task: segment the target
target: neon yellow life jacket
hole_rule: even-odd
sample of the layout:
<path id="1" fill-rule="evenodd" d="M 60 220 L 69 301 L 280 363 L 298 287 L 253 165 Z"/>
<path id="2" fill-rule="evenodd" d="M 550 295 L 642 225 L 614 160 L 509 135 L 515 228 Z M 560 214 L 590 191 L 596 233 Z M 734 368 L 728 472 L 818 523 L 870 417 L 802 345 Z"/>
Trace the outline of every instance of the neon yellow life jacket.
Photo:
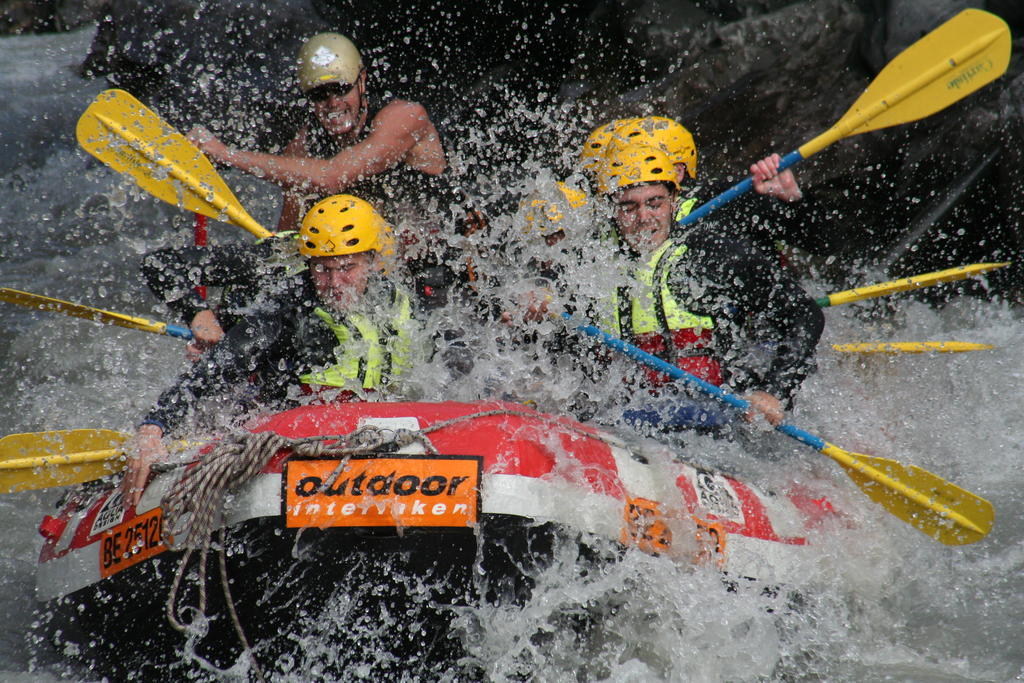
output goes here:
<path id="1" fill-rule="evenodd" d="M 712 317 L 698 315 L 687 311 L 675 300 L 667 284 L 671 266 L 688 251 L 688 246 L 667 239 L 633 275 L 641 287 L 641 291 L 626 304 L 626 288 L 621 288 L 613 293 L 610 309 L 612 313 L 611 318 L 603 321 L 606 326 L 612 326 L 624 337 L 655 333 L 669 333 L 677 330 L 694 329 L 698 332 L 705 329 L 713 329 L 714 323 Z M 628 325 L 629 329 L 623 329 L 623 323 Z"/>
<path id="2" fill-rule="evenodd" d="M 674 218 L 677 223 L 691 213 L 697 204 L 697 198 L 691 198 L 682 201 L 678 204 Z"/>
<path id="3" fill-rule="evenodd" d="M 327 311 L 317 306 L 313 313 L 333 331 L 339 343 L 334 350 L 336 363 L 326 368 L 300 376 L 299 380 L 305 384 L 330 386 L 350 389 L 379 390 L 409 367 L 411 346 L 410 333 L 413 324 L 409 296 L 396 288 L 389 324 L 382 329 L 366 316 L 357 313 L 349 314 L 340 323 Z"/>
<path id="4" fill-rule="evenodd" d="M 679 305 L 668 286 L 670 267 L 686 254 L 688 247 L 667 239 L 634 274 L 641 292 L 630 292 L 630 287 L 621 287 L 613 293 L 610 321 L 606 320 L 605 325 L 618 331 L 620 336 L 632 342 L 642 350 L 655 355 L 687 372 L 715 385 L 721 385 L 723 378 L 723 368 L 711 348 L 714 323 L 713 317 L 691 313 Z M 646 367 L 643 373 L 649 386 L 653 389 L 671 381 L 668 376 Z"/>

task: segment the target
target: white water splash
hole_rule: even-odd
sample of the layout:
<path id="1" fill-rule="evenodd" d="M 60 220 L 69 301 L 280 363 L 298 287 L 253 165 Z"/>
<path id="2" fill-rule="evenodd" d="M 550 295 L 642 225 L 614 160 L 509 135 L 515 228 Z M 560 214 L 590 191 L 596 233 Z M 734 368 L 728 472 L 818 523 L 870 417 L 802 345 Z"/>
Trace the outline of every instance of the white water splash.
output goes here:
<path id="1" fill-rule="evenodd" d="M 1020 515 L 1024 486 L 1019 400 L 1024 390 L 1021 313 L 998 303 L 963 298 L 937 310 L 898 298 L 895 315 L 857 316 L 857 304 L 828 310 L 826 334 L 819 348 L 819 371 L 806 382 L 791 421 L 845 448 L 919 465 L 995 503 L 997 526 L 986 540 L 968 547 L 945 547 L 928 539 L 864 498 L 829 459 L 774 435 L 761 437 L 771 442 L 771 461 L 711 439 L 686 438 L 687 455 L 725 467 L 766 488 L 794 481 L 832 480 L 840 507 L 851 515 L 861 531 L 834 529 L 817 537 L 816 555 L 807 561 L 805 581 L 771 597 L 757 584 L 729 586 L 716 571 L 688 568 L 636 552 L 590 576 L 580 576 L 570 551 L 543 575 L 532 599 L 524 607 L 463 610 L 458 620 L 473 660 L 494 680 L 516 680 L 516 673 L 546 680 L 826 680 L 1005 681 L 1024 672 L 1024 651 L 1018 631 L 1024 608 L 1024 526 Z M 140 253 L 171 240 L 167 227 L 186 228 L 188 219 L 122 183 L 53 130 L 42 155 L 30 152 L 31 135 L 13 138 L 25 147 L 16 170 L 3 179 L 1 284 L 159 319 L 167 313 L 156 307 L 135 273 Z M 184 364 L 180 341 L 47 314 L 0 307 L 0 366 L 5 383 L 0 403 L 0 433 L 89 426 L 128 429 Z M 498 324 L 477 329 L 477 364 L 468 380 L 455 383 L 435 364 L 418 378 L 425 397 L 469 399 L 505 393 L 553 411 L 581 390 L 599 404 L 613 397 L 620 387 L 584 385 L 567 363 L 500 342 L 509 332 Z M 0 630 L 0 675 L 7 680 L 57 678 L 66 672 L 60 658 L 37 661 L 42 670 L 32 672 L 22 638 L 28 626 L 40 517 L 52 511 L 59 490 L 2 496 L 3 613 L 10 615 Z M 3 76 L 3 85 L 19 86 L 18 108 L 4 115 L 4 136 L 53 127 L 49 111 L 82 108 L 98 85 L 77 82 L 62 69 L 80 60 L 89 36 L 81 34 L 0 39 L 0 63 L 23 65 Z M 994 351 L 955 355 L 843 356 L 829 349 L 832 342 L 931 340 L 987 341 Z M 229 180 L 246 206 L 269 225 L 277 200 L 264 186 L 231 173 Z M 539 166 L 521 169 L 522 185 L 551 183 L 555 176 Z M 576 274 L 596 287 L 612 266 L 594 257 L 601 265 Z M 310 649 L 330 649 L 330 630 L 310 635 Z M 214 226 L 213 240 L 237 239 L 235 227 Z M 33 93 L 18 84 L 63 74 Z M 26 74 L 26 55 L 59 55 L 36 58 L 41 66 Z M 509 218 L 496 221 L 499 236 L 515 230 Z M 312 673 L 296 661 L 291 675 L 298 681 Z M 827 286 L 809 281 L 807 289 L 818 294 Z"/>

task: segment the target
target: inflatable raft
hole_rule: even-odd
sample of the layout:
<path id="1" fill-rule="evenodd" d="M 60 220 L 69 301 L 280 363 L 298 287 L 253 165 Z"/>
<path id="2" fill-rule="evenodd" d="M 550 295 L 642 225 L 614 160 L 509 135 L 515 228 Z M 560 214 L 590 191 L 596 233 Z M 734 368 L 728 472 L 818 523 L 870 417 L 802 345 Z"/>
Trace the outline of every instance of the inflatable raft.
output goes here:
<path id="1" fill-rule="evenodd" d="M 113 677 L 181 678 L 167 665 L 228 667 L 249 656 L 265 671 L 288 671 L 306 635 L 338 622 L 339 667 L 361 666 L 381 675 L 413 669 L 430 678 L 457 662 L 462 648 L 449 627 L 452 608 L 482 601 L 516 603 L 528 599 L 536 575 L 550 565 L 557 548 L 572 547 L 579 563 L 613 562 L 634 549 L 716 569 L 731 580 L 750 578 L 778 585 L 798 571 L 813 527 L 836 513 L 827 499 L 802 490 L 772 493 L 691 465 L 653 441 L 631 442 L 591 426 L 505 402 L 449 403 L 355 403 L 301 407 L 261 419 L 243 439 L 206 447 L 203 458 L 156 474 L 135 508 L 125 509 L 114 482 L 102 479 L 70 490 L 57 513 L 43 520 L 37 583 L 43 639 L 99 673 Z M 346 614 L 323 615 L 343 603 Z"/>

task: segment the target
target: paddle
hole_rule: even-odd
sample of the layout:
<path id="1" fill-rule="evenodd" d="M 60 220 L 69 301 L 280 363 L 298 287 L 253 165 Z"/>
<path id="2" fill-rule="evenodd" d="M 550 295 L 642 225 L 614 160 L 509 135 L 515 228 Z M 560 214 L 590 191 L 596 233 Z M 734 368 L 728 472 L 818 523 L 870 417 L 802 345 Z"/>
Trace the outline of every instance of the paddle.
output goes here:
<path id="1" fill-rule="evenodd" d="M 826 307 L 849 303 L 924 287 L 936 284 L 964 279 L 971 276 L 1007 266 L 1011 262 L 1001 262 L 997 263 L 981 263 L 947 269 L 867 286 L 838 292 L 816 299 L 816 303 L 822 307 Z"/>
<path id="2" fill-rule="evenodd" d="M 949 341 L 933 341 L 931 342 L 880 342 L 833 344 L 832 348 L 838 352 L 867 354 L 876 353 L 910 353 L 915 354 L 932 352 L 939 353 L 951 353 L 990 350 L 995 347 L 988 344 L 967 342 Z"/>
<path id="3" fill-rule="evenodd" d="M 933 474 L 915 466 L 908 466 L 880 457 L 848 452 L 820 438 L 791 425 L 782 424 L 775 429 L 814 448 L 839 463 L 858 487 L 870 498 L 884 507 L 895 516 L 926 534 L 947 545 L 959 545 L 975 542 L 985 537 L 991 529 L 994 517 L 991 503 L 944 480 Z M 605 345 L 744 412 L 749 409 L 749 403 L 591 325 L 576 325 L 575 329 L 599 340 Z M 563 314 L 566 320 L 572 321 L 571 315 Z"/>
<path id="4" fill-rule="evenodd" d="M 898 55 L 880 72 L 862 95 L 833 127 L 784 157 L 779 166 L 780 171 L 790 167 L 842 139 L 870 131 L 921 119 L 947 107 L 1002 75 L 1007 68 L 1011 50 L 1011 36 L 1006 22 L 994 15 L 977 9 L 966 9 L 911 45 Z M 753 188 L 753 178 L 747 178 L 692 212 L 680 221 L 680 225 L 689 225 Z"/>
<path id="5" fill-rule="evenodd" d="M 0 438 L 0 493 L 48 488 L 86 482 L 106 476 L 122 469 L 121 447 L 130 435 L 109 430 L 93 429 L 77 429 L 15 434 Z"/>
<path id="6" fill-rule="evenodd" d="M 175 206 L 219 220 L 225 220 L 245 229 L 261 239 L 273 234 L 257 223 L 243 208 L 209 161 L 198 148 L 130 94 L 122 90 L 112 89 L 100 93 L 79 119 L 76 130 L 78 142 L 87 151 L 118 172 L 130 174 L 142 188 L 162 200 Z"/>
<path id="7" fill-rule="evenodd" d="M 7 288 L 0 288 L 0 300 L 10 303 L 36 309 L 59 312 L 67 315 L 149 332 L 190 340 L 193 335 L 188 328 L 173 324 L 151 321 L 144 318 L 111 312 L 40 295 Z"/>
<path id="8" fill-rule="evenodd" d="M 94 480 L 121 471 L 124 466 L 124 447 L 131 434 L 101 429 L 78 429 L 16 434 L 0 438 L 0 494 L 70 485 Z M 168 446 L 175 451 L 201 446 L 202 442 L 182 441 L 174 441 Z M 163 471 L 175 468 L 180 464 L 157 464 L 153 469 Z"/>

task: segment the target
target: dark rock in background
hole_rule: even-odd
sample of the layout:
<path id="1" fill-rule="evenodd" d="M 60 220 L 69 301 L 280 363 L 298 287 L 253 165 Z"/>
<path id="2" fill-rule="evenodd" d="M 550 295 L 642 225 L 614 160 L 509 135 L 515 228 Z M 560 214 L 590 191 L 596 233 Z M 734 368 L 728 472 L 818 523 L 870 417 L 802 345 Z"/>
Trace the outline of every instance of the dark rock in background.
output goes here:
<path id="1" fill-rule="evenodd" d="M 0 35 L 6 34 L 39 33 L 71 30 L 95 22 L 101 15 L 102 7 L 106 0 L 5 0 L 0 6 Z"/>
<path id="2" fill-rule="evenodd" d="M 515 184 L 518 165 L 534 159 L 567 174 L 576 149 L 590 128 L 618 115 L 663 114 L 680 120 L 694 131 L 700 149 L 702 196 L 742 177 L 751 162 L 771 152 L 787 153 L 833 125 L 892 57 L 943 21 L 969 5 L 1002 15 L 1016 35 L 1024 33 L 1024 3 L 1008 0 L 971 3 L 958 0 L 584 0 L 501 0 L 489 3 L 454 3 L 437 0 L 389 4 L 359 0 L 293 0 L 224 2 L 119 0 L 14 2 L 4 10 L 7 30 L 58 30 L 81 24 L 89 15 L 100 24 L 92 51 L 83 61 L 82 72 L 130 90 L 181 128 L 202 121 L 235 145 L 272 150 L 287 141 L 306 114 L 294 81 L 294 55 L 303 38 L 322 29 L 351 34 L 371 64 L 372 92 L 424 101 L 461 155 L 465 174 L 499 186 Z M 878 268 L 897 276 L 981 260 L 1024 259 L 1020 163 L 1024 148 L 1024 87 L 1018 43 L 1006 77 L 928 119 L 844 140 L 796 168 L 804 188 L 828 204 L 831 213 L 819 228 L 837 236 L 831 254 L 836 277 Z M 1021 271 L 1012 267 L 990 277 L 999 293 L 1018 300 L 1024 287 Z"/>
<path id="3" fill-rule="evenodd" d="M 184 130 L 196 123 L 203 123 L 232 143 L 252 148 L 272 149 L 288 141 L 299 124 L 300 110 L 295 101 L 294 57 L 304 37 L 330 27 L 307 0 L 282 0 L 275 2 L 208 3 L 191 0 L 166 0 L 157 4 L 136 0 L 107 0 L 92 50 L 83 63 L 83 75 L 106 78 L 112 86 L 123 88 L 160 111 L 171 122 Z"/>

